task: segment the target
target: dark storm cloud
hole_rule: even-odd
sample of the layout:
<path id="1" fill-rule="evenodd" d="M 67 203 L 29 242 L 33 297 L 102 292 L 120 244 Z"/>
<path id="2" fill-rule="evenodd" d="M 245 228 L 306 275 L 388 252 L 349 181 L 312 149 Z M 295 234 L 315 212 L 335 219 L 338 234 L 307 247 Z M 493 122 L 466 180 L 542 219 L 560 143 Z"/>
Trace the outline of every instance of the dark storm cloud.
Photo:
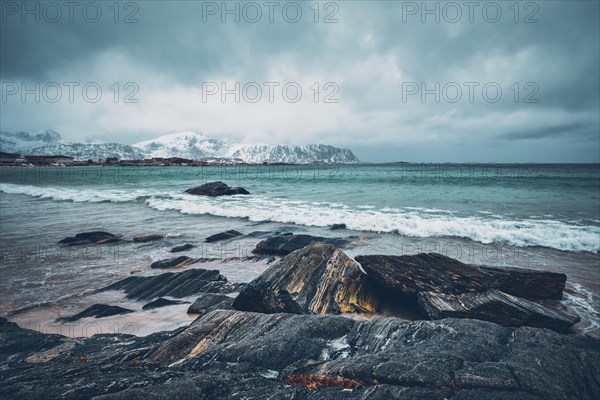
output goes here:
<path id="1" fill-rule="evenodd" d="M 2 15 L 0 44 L 0 80 L 35 82 L 60 81 L 136 82 L 140 86 L 139 104 L 33 104 L 14 101 L 3 104 L 2 130 L 58 129 L 69 138 L 89 137 L 130 143 L 176 130 L 199 129 L 209 134 L 262 142 L 277 141 L 294 143 L 323 142 L 351 147 L 368 160 L 378 160 L 377 149 L 398 159 L 460 161 L 474 154 L 484 160 L 508 160 L 516 154 L 526 158 L 526 150 L 512 148 L 506 144 L 521 139 L 538 142 L 535 161 L 552 161 L 556 155 L 570 154 L 572 161 L 598 161 L 599 131 L 599 6 L 597 1 L 561 2 L 520 2 L 518 15 L 514 14 L 513 2 L 479 2 L 471 23 L 468 8 L 461 6 L 462 17 L 455 23 L 442 14 L 438 23 L 432 15 L 406 12 L 423 6 L 424 2 L 378 1 L 336 1 L 338 23 L 321 23 L 327 12 L 320 3 L 319 23 L 313 22 L 312 2 L 300 2 L 304 16 L 295 24 L 282 19 L 281 6 L 275 11 L 273 23 L 268 21 L 264 5 L 262 18 L 256 23 L 232 21 L 231 14 L 225 24 L 217 14 L 202 18 L 207 2 L 193 1 L 137 1 L 136 23 L 114 23 L 110 2 L 102 3 L 103 16 L 98 23 L 86 23 L 77 12 L 72 23 L 63 18 L 57 23 L 20 22 L 20 16 Z M 287 103 L 280 101 L 263 104 L 203 104 L 198 95 L 204 81 L 264 82 L 273 81 L 306 83 L 304 100 L 311 98 L 310 82 L 334 82 L 339 85 L 338 104 Z M 455 81 L 463 90 L 461 101 L 453 102 L 443 96 L 438 102 L 434 95 L 403 96 L 406 83 L 424 84 L 428 89 Z M 483 97 L 480 89 L 488 82 L 502 89 L 502 96 L 495 102 Z M 500 5 L 502 15 L 496 23 L 486 19 L 481 10 L 491 3 Z M 465 81 L 478 83 L 473 101 L 469 101 Z M 428 7 L 447 7 L 448 2 L 428 2 Z M 438 148 L 454 149 L 455 158 Z M 121 9 L 121 20 L 128 11 Z"/>

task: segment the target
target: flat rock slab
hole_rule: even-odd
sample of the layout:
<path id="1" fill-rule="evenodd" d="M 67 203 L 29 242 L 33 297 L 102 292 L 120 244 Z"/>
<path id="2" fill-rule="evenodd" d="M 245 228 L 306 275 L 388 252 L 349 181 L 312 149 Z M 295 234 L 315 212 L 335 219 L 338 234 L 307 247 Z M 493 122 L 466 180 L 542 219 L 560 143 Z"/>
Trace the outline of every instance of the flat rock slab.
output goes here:
<path id="1" fill-rule="evenodd" d="M 204 240 L 209 243 L 216 242 L 224 240 L 227 240 L 238 236 L 242 236 L 242 233 L 239 232 L 234 230 L 230 230 L 209 236 Z"/>
<path id="2" fill-rule="evenodd" d="M 185 244 L 171 248 L 169 251 L 172 253 L 180 252 L 184 251 L 189 250 L 195 247 L 194 245 L 187 243 Z"/>
<path id="3" fill-rule="evenodd" d="M 144 310 L 153 309 L 168 306 L 182 304 L 188 304 L 190 303 L 184 301 L 172 300 L 166 299 L 161 297 L 149 303 L 145 304 L 142 308 Z"/>
<path id="4" fill-rule="evenodd" d="M 249 195 L 250 193 L 245 189 L 241 187 L 235 187 L 233 188 L 222 182 L 210 182 L 197 187 L 186 190 L 186 193 L 194 195 L 199 195 L 215 197 L 219 196 L 230 195 Z"/>
<path id="5" fill-rule="evenodd" d="M 234 298 L 225 295 L 209 293 L 205 293 L 196 299 L 192 305 L 191 304 L 186 313 L 191 314 L 198 314 L 202 315 L 216 309 L 221 309 L 225 310 L 229 309 L 233 309 L 232 305 L 233 305 Z"/>
<path id="6" fill-rule="evenodd" d="M 382 286 L 409 296 L 422 292 L 430 291 L 449 294 L 458 294 L 468 292 L 482 292 L 492 288 L 520 297 L 535 299 L 561 299 L 566 280 L 566 275 L 558 273 L 537 271 L 517 268 L 488 267 L 465 264 L 457 260 L 435 253 L 424 253 L 412 256 L 396 256 L 376 255 L 356 256 L 356 260 L 373 280 Z"/>
<path id="7" fill-rule="evenodd" d="M 136 276 L 131 276 L 110 285 L 99 291 L 116 290 L 124 290 L 128 299 L 144 300 L 148 300 L 159 297 L 166 296 L 177 298 L 186 297 L 204 292 L 220 293 L 224 293 L 235 290 L 235 285 L 227 284 L 227 279 L 216 270 L 195 269 L 191 269 L 178 273 L 169 272 L 158 275 L 146 277 Z"/>
<path id="8" fill-rule="evenodd" d="M 56 322 L 73 322 L 83 318 L 91 317 L 100 318 L 117 315 L 130 313 L 134 311 L 117 306 L 113 306 L 102 304 L 94 304 L 83 311 L 73 316 L 67 317 L 58 318 Z"/>
<path id="9" fill-rule="evenodd" d="M 234 308 L 240 310 L 273 313 L 281 312 L 301 314 L 312 314 L 354 312 L 375 312 L 377 305 L 375 295 L 366 288 L 365 277 L 356 263 L 333 245 L 318 242 L 287 255 L 278 263 L 273 265 L 243 289 L 234 301 Z"/>
<path id="10" fill-rule="evenodd" d="M 133 238 L 133 241 L 142 243 L 160 240 L 164 238 L 164 236 L 159 234 L 150 234 L 148 235 L 138 236 Z"/>
<path id="11" fill-rule="evenodd" d="M 120 238 L 110 233 L 102 231 L 93 231 L 91 232 L 86 232 L 77 234 L 73 237 L 69 237 L 61 240 L 57 243 L 64 245 L 72 246 L 79 245 L 102 244 L 109 243 L 113 243 L 121 241 Z"/>
<path id="12" fill-rule="evenodd" d="M 418 301 L 421 307 L 431 319 L 440 319 L 449 317 L 460 318 L 474 318 L 493 322 L 505 326 L 530 326 L 553 329 L 559 331 L 567 331 L 571 326 L 580 321 L 579 317 L 559 310 L 553 309 L 531 301 L 506 294 L 496 290 L 491 290 L 480 293 L 468 293 L 457 295 L 428 292 L 419 292 Z"/>
<path id="13" fill-rule="evenodd" d="M 343 247 L 351 241 L 340 238 L 327 238 L 303 234 L 295 235 L 290 233 L 288 234 L 277 235 L 264 240 L 258 243 L 256 247 L 252 252 L 255 254 L 264 255 L 273 255 L 284 256 L 317 242 L 326 243 L 339 247 Z"/>
<path id="14" fill-rule="evenodd" d="M 151 264 L 151 268 L 158 269 L 181 268 L 185 266 L 190 265 L 198 261 L 197 259 L 192 258 L 185 256 L 176 257 L 157 261 Z"/>

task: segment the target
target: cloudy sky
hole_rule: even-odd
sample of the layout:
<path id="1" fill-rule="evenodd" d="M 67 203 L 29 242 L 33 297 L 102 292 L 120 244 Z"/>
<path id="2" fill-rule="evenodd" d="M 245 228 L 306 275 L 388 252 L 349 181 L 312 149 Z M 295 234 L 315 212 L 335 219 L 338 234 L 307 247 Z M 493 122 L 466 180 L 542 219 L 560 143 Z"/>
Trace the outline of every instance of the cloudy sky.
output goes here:
<path id="1" fill-rule="evenodd" d="M 2 2 L 0 71 L 2 88 L 0 128 L 4 131 L 58 130 L 66 140 L 102 140 L 131 144 L 164 134 L 187 130 L 200 131 L 214 137 L 250 143 L 322 143 L 351 148 L 363 161 L 600 162 L 599 5 L 598 1 L 538 2 L 455 2 L 351 1 L 323 2 L 238 2 L 164 1 L 112 2 L 79 3 L 71 9 L 62 2 Z"/>

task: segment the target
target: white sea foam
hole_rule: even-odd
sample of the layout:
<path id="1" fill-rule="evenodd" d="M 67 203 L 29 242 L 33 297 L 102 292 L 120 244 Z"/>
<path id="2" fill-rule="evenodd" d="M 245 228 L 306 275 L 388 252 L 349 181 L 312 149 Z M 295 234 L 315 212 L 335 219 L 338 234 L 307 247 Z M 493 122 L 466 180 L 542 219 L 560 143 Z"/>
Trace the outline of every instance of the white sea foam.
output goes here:
<path id="1" fill-rule="evenodd" d="M 0 191 L 15 194 L 23 194 L 40 198 L 78 202 L 127 202 L 145 198 L 145 203 L 151 208 L 162 211 L 173 210 L 186 214 L 206 214 L 223 217 L 246 218 L 252 221 L 270 221 L 320 227 L 325 227 L 335 223 L 344 223 L 350 229 L 386 233 L 392 232 L 411 237 L 462 237 L 485 243 L 502 243 L 519 246 L 542 246 L 561 250 L 597 252 L 600 248 L 600 227 L 577 225 L 550 219 L 529 219 L 521 220 L 511 217 L 497 215 L 455 216 L 449 211 L 417 208 L 377 208 L 368 204 L 355 207 L 339 203 L 316 202 L 293 199 L 272 198 L 260 195 L 220 197 L 216 198 L 196 196 L 175 192 L 155 193 L 157 191 L 112 189 L 77 189 L 65 187 L 45 187 L 9 184 L 0 184 Z"/>
<path id="2" fill-rule="evenodd" d="M 0 191 L 10 194 L 22 194 L 34 197 L 63 201 L 82 202 L 126 202 L 133 201 L 139 198 L 149 196 L 149 192 L 142 190 L 132 190 L 114 189 L 108 190 L 71 188 L 65 187 L 54 187 L 40 186 L 20 185 L 5 183 L 0 184 Z"/>

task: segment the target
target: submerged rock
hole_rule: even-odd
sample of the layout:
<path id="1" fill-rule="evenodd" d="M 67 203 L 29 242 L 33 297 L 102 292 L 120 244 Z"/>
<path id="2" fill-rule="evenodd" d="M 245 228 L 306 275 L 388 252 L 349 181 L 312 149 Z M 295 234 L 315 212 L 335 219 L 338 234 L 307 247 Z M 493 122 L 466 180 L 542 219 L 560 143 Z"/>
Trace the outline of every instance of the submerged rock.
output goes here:
<path id="1" fill-rule="evenodd" d="M 157 269 L 180 268 L 194 263 L 198 260 L 185 256 L 180 256 L 174 258 L 166 259 L 157 261 L 151 264 L 151 268 Z"/>
<path id="2" fill-rule="evenodd" d="M 535 299 L 561 299 L 566 280 L 566 274 L 547 272 L 543 272 L 518 268 L 477 266 L 466 264 L 446 256 L 435 253 L 423 253 L 412 256 L 399 256 L 371 255 L 359 256 L 355 258 L 371 278 L 383 286 L 406 295 L 415 295 L 419 292 L 433 291 L 438 293 L 457 294 L 468 292 L 481 292 L 491 289 L 496 289 L 516 296 Z"/>
<path id="3" fill-rule="evenodd" d="M 559 331 L 567 331 L 571 326 L 580 321 L 579 317 L 571 314 L 547 307 L 531 301 L 506 294 L 496 290 L 491 290 L 480 293 L 468 293 L 457 295 L 428 292 L 419 292 L 418 297 L 419 304 L 431 319 L 440 319 L 449 317 L 462 318 L 474 318 L 493 322 L 505 326 L 530 326 L 553 329 Z"/>
<path id="4" fill-rule="evenodd" d="M 126 309 L 122 307 L 117 306 L 113 306 L 102 304 L 94 304 L 83 311 L 73 316 L 67 317 L 58 318 L 56 322 L 73 322 L 83 318 L 91 317 L 100 318 L 116 315 L 125 314 L 133 312 L 133 310 Z"/>
<path id="5" fill-rule="evenodd" d="M 351 312 L 375 312 L 378 303 L 375 295 L 369 291 L 364 275 L 356 263 L 333 245 L 324 243 L 314 243 L 285 257 L 278 263 L 270 267 L 256 279 L 248 284 L 236 298 L 233 305 L 235 309 L 268 313 L 284 312 L 289 313 L 304 314 L 308 313 L 315 314 Z"/>
<path id="6" fill-rule="evenodd" d="M 185 251 L 191 249 L 195 247 L 194 245 L 187 243 L 185 244 L 171 248 L 169 251 L 172 253 Z"/>
<path id="7" fill-rule="evenodd" d="M 128 299 L 147 300 L 163 296 L 168 296 L 178 298 L 186 297 L 200 293 L 206 292 L 219 293 L 227 293 L 236 289 L 236 286 L 227 283 L 227 279 L 216 270 L 191 269 L 178 273 L 170 272 L 154 276 L 145 277 L 137 276 L 131 276 L 110 285 L 99 291 L 116 290 L 124 290 Z"/>
<path id="8" fill-rule="evenodd" d="M 253 251 L 254 254 L 265 255 L 275 255 L 284 256 L 314 243 L 318 242 L 331 244 L 338 247 L 342 247 L 349 243 L 348 240 L 340 238 L 327 238 L 314 236 L 303 234 L 295 235 L 291 233 L 290 233 L 273 236 L 258 243 Z"/>
<path id="9" fill-rule="evenodd" d="M 207 237 L 205 241 L 209 243 L 225 240 L 242 235 L 243 234 L 239 232 L 234 230 L 230 230 L 223 232 Z"/>
<path id="10" fill-rule="evenodd" d="M 333 224 L 330 228 L 330 230 L 342 230 L 347 229 L 346 224 L 342 223 L 340 224 Z"/>
<path id="11" fill-rule="evenodd" d="M 110 233 L 102 231 L 93 231 L 91 232 L 86 232 L 77 234 L 73 237 L 69 237 L 61 240 L 57 243 L 70 246 L 78 245 L 101 244 L 109 243 L 113 243 L 121 241 L 120 238 Z"/>
<path id="12" fill-rule="evenodd" d="M 151 234 L 147 235 L 139 236 L 133 238 L 133 241 L 143 243 L 147 242 L 160 240 L 164 238 L 164 236 L 159 234 Z"/>
<path id="13" fill-rule="evenodd" d="M 191 304 L 186 313 L 191 314 L 200 314 L 202 315 L 206 313 L 216 309 L 220 309 L 224 310 L 233 309 L 232 306 L 234 299 L 231 297 L 219 294 L 205 293 L 196 299 L 192 305 Z"/>
<path id="14" fill-rule="evenodd" d="M 232 195 L 242 194 L 243 195 L 249 195 L 250 193 L 245 189 L 241 187 L 237 187 L 233 188 L 224 183 L 219 181 L 220 182 L 213 182 L 207 183 L 197 187 L 186 190 L 186 193 L 194 195 L 199 195 L 215 197 L 217 196 Z"/>
<path id="15" fill-rule="evenodd" d="M 149 303 L 146 304 L 141 308 L 145 310 L 158 308 L 168 306 L 180 304 L 185 304 L 189 302 L 173 300 L 166 299 L 161 297 Z"/>

